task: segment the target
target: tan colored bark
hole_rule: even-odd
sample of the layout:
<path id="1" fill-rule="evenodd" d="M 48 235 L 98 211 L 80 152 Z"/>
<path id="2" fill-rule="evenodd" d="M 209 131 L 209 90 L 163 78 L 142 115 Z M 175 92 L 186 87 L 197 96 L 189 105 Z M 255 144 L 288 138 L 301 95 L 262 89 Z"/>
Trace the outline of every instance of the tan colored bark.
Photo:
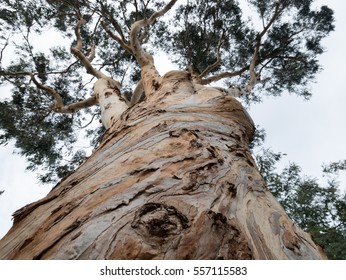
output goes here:
<path id="1" fill-rule="evenodd" d="M 114 120 L 118 119 L 121 115 L 128 107 L 128 103 L 125 97 L 121 94 L 119 86 L 116 84 L 111 86 L 111 79 L 100 78 L 95 82 L 94 89 L 94 94 L 100 106 L 101 114 L 101 121 L 104 127 L 108 129 L 111 127 Z"/>
<path id="2" fill-rule="evenodd" d="M 253 122 L 239 102 L 232 97 L 216 89 L 193 84 L 188 72 L 171 72 L 162 77 L 160 87 L 143 102 L 129 109 L 114 123 L 100 146 L 84 164 L 63 180 L 44 198 L 17 211 L 14 216 L 14 225 L 0 243 L 0 259 L 324 259 L 324 254 L 311 238 L 289 220 L 283 209 L 267 189 L 248 148 L 248 144 L 254 130 Z"/>

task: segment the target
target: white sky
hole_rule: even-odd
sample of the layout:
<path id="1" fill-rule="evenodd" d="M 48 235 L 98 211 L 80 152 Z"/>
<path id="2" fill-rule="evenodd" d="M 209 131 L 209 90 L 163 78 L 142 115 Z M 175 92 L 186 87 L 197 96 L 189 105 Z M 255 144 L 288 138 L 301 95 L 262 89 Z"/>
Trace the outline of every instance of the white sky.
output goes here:
<path id="1" fill-rule="evenodd" d="M 250 113 L 255 123 L 265 129 L 267 134 L 266 146 L 272 147 L 275 152 L 282 152 L 287 154 L 283 163 L 295 162 L 301 166 L 304 174 L 320 178 L 321 174 L 321 164 L 346 159 L 346 92 L 344 84 L 346 79 L 344 47 L 346 40 L 345 36 L 346 20 L 346 1 L 340 0 L 318 0 L 317 4 L 326 4 L 334 10 L 336 21 L 336 31 L 322 42 L 326 49 L 326 53 L 319 58 L 324 70 L 318 75 L 317 83 L 313 85 L 313 95 L 311 100 L 305 101 L 295 96 L 290 96 L 264 99 L 263 103 L 251 107 Z M 0 146 L 0 190 L 6 190 L 0 197 L 0 238 L 6 233 L 11 226 L 11 216 L 13 212 L 27 204 L 42 198 L 50 191 L 51 186 L 39 185 L 34 174 L 25 171 L 26 164 L 24 159 L 16 155 L 12 154 L 13 146 L 9 145 L 5 147 Z M 345 188 L 346 174 L 341 174 L 342 181 Z M 160 69 L 166 62 L 156 66 Z"/>

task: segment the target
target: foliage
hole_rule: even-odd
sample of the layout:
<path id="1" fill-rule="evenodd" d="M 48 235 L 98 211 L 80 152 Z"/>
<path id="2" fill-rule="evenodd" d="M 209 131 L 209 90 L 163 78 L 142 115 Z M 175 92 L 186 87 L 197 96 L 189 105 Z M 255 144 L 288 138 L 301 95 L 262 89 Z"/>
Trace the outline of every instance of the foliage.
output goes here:
<path id="1" fill-rule="evenodd" d="M 261 152 L 257 153 L 256 158 L 260 171 L 273 195 L 278 199 L 291 219 L 296 223 L 304 230 L 310 233 L 315 241 L 322 246 L 329 259 L 346 259 L 346 193 L 340 193 L 340 184 L 337 179 L 338 171 L 345 170 L 343 162 L 331 163 L 324 166 L 324 175 L 327 179 L 326 185 L 322 186 L 317 179 L 303 175 L 301 168 L 296 163 L 291 163 L 280 172 L 276 166 L 282 158 L 283 154 L 274 152 L 269 149 L 260 148 Z M 255 150 L 259 149 L 257 145 Z"/>
<path id="2" fill-rule="evenodd" d="M 257 21 L 251 22 L 244 18 L 238 2 L 234 0 L 220 1 L 201 1 L 195 0 L 179 7 L 173 21 L 170 21 L 170 25 L 176 27 L 169 33 L 163 27 L 159 38 L 158 45 L 173 56 L 180 67 L 186 67 L 192 65 L 197 72 L 201 73 L 210 65 L 217 60 L 219 54 L 221 62 L 213 68 L 211 73 L 229 71 L 232 78 L 235 74 L 237 80 L 228 80 L 227 85 L 238 86 L 244 83 L 249 77 L 248 69 L 256 44 L 260 43 L 260 47 L 255 71 L 262 81 L 260 89 L 255 95 L 263 94 L 278 95 L 285 91 L 298 94 L 306 98 L 310 96 L 309 84 L 321 68 L 316 57 L 324 51 L 321 45 L 321 39 L 334 29 L 333 23 L 333 13 L 326 5 L 316 11 L 311 8 L 312 1 L 267 1 L 253 0 L 248 1 L 256 12 L 253 18 L 259 17 Z M 278 2 L 282 2 L 282 6 L 277 6 Z M 261 35 L 266 30 L 265 36 Z M 251 98 L 256 100 L 256 95 Z"/>
<path id="3" fill-rule="evenodd" d="M 57 92 L 65 105 L 72 104 L 87 99 L 92 93 L 92 86 L 97 77 L 91 75 L 82 60 L 72 52 L 73 47 L 81 43 L 81 53 L 88 57 L 94 68 L 122 83 L 124 95 L 130 93 L 140 78 L 140 66 L 129 46 L 131 29 L 135 22 L 148 17 L 164 6 L 167 1 L 149 0 L 126 1 L 52 0 L 47 1 L 39 0 L 22 1 L 16 0 L 3 0 L 0 5 L 0 85 L 10 85 L 12 89 L 11 97 L 0 100 L 0 143 L 5 144 L 14 139 L 18 152 L 29 159 L 29 169 L 43 168 L 42 181 L 51 182 L 65 175 L 81 162 L 86 152 L 73 148 L 83 135 L 88 136 L 95 146 L 102 130 L 100 124 L 94 121 L 99 114 L 98 107 L 90 107 L 72 114 L 62 115 L 54 109 Z M 316 57 L 324 51 L 320 41 L 333 30 L 333 13 L 326 5 L 313 10 L 312 1 L 272 0 L 268 1 L 252 0 L 247 1 L 254 14 L 253 21 L 245 17 L 239 2 L 235 0 L 190 0 L 182 4 L 176 3 L 175 8 L 154 24 L 142 29 L 137 35 L 138 39 L 149 53 L 166 52 L 181 70 L 187 68 L 205 84 L 223 80 L 226 86 L 234 88 L 249 83 L 254 91 L 246 97 L 247 101 L 259 100 L 262 94 L 278 95 L 284 92 L 291 92 L 306 97 L 310 97 L 309 84 L 321 68 Z M 54 40 L 45 39 L 50 34 L 55 34 Z M 96 59 L 92 59 L 93 49 L 96 49 Z"/>

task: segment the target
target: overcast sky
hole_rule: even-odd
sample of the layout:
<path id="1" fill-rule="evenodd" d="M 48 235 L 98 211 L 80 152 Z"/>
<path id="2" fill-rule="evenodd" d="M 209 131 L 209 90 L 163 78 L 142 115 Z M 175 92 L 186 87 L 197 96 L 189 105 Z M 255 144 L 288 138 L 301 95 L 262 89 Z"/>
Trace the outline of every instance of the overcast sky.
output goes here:
<path id="1" fill-rule="evenodd" d="M 263 103 L 251 107 L 250 113 L 255 123 L 265 129 L 267 133 L 266 146 L 271 147 L 274 151 L 288 154 L 282 163 L 297 162 L 303 169 L 304 174 L 319 178 L 321 177 L 321 164 L 346 159 L 346 94 L 345 89 L 346 73 L 345 69 L 346 59 L 344 52 L 346 40 L 345 36 L 346 22 L 346 1 L 340 0 L 320 0 L 316 3 L 326 4 L 335 11 L 336 31 L 322 42 L 326 49 L 326 53 L 319 58 L 324 69 L 318 76 L 317 81 L 313 86 L 313 95 L 310 101 L 303 101 L 300 97 L 290 96 L 275 98 L 266 98 Z M 13 146 L 9 145 L 5 147 L 0 146 L 0 190 L 6 190 L 0 197 L 0 238 L 6 233 L 11 226 L 11 216 L 13 212 L 27 204 L 42 198 L 50 191 L 51 186 L 39 185 L 34 174 L 25 171 L 26 164 L 24 159 L 13 153 Z M 341 174 L 342 184 L 346 185 L 346 174 Z M 157 65 L 159 69 L 165 64 Z"/>

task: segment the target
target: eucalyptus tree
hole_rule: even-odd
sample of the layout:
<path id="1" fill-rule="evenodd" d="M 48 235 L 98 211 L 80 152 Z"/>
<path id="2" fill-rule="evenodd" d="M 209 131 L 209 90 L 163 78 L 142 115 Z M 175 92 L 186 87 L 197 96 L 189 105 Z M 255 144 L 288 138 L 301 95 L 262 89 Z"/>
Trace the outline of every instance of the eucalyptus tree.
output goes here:
<path id="1" fill-rule="evenodd" d="M 249 147 L 255 128 L 253 121 L 236 97 L 248 102 L 259 100 L 262 94 L 278 95 L 290 92 L 308 98 L 310 82 L 321 68 L 316 57 L 323 52 L 321 40 L 333 30 L 333 13 L 327 6 L 315 7 L 313 1 L 278 0 L 274 1 L 247 0 L 255 21 L 245 17 L 236 0 L 218 1 L 156 1 L 152 0 L 100 1 L 77 0 L 69 1 L 33 1 L 4 0 L 0 7 L 1 29 L 1 84 L 12 85 L 12 96 L 1 101 L 0 136 L 3 145 L 14 139 L 18 151 L 27 157 L 33 170 L 40 164 L 46 172 L 40 177 L 44 182 L 64 177 L 47 196 L 16 211 L 13 226 L 1 242 L 0 257 L 12 259 L 300 259 L 318 259 L 326 257 L 320 247 L 313 242 L 310 236 L 292 222 L 268 189 L 257 167 Z M 96 148 L 86 160 L 84 152 L 73 148 L 83 128 Z M 168 54 L 176 68 L 160 75 L 155 60 L 159 52 Z M 56 44 L 46 52 L 37 47 L 46 41 L 49 31 L 59 34 Z M 97 116 L 102 126 L 95 125 L 93 121 Z M 16 54 L 8 60 L 10 51 Z M 67 40 L 70 46 L 61 45 Z"/>

